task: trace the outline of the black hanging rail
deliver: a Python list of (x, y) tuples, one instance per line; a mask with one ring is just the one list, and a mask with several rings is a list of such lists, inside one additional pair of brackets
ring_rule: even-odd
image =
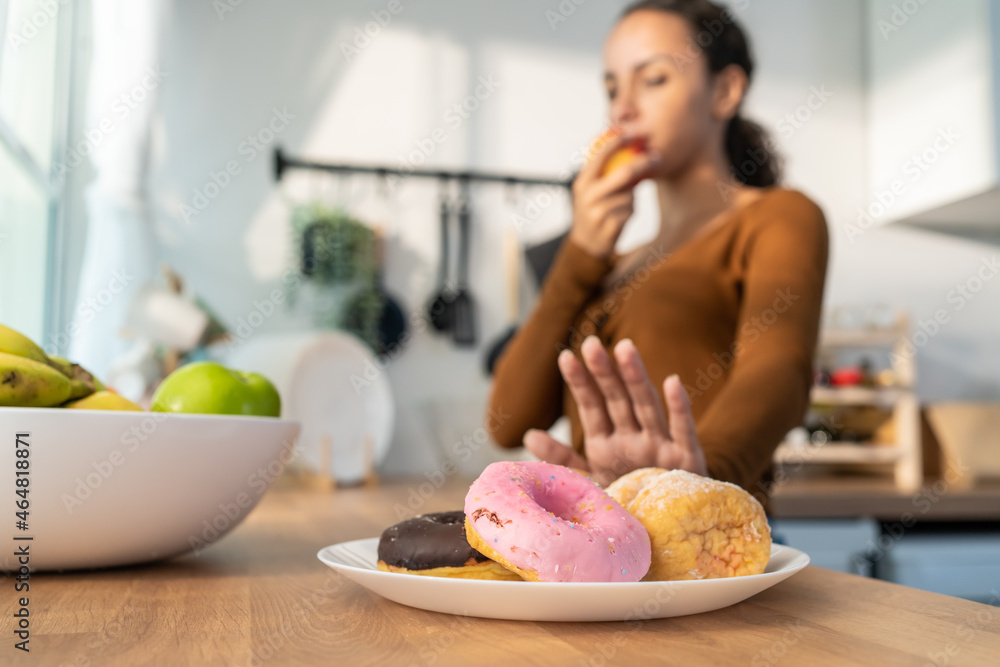
[(324, 171), (333, 173), (364, 174), (371, 174), (383, 177), (395, 176), (405, 178), (413, 177), (446, 180), (489, 182), (512, 185), (554, 186), (568, 188), (572, 185), (572, 179), (565, 180), (508, 175), (476, 171), (457, 171), (434, 169), (421, 169), (405, 170), (391, 167), (362, 165), (323, 163), (289, 156), (279, 147), (274, 149), (274, 174), (276, 181), (280, 181), (288, 169), (298, 169)]

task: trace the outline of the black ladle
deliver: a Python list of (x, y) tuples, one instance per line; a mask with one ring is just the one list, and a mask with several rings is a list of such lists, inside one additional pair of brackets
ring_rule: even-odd
[(454, 319), (453, 307), (455, 298), (455, 292), (448, 283), (449, 271), (449, 228), (450, 209), (446, 196), (442, 194), (440, 204), (440, 224), (441, 252), (439, 276), (439, 291), (431, 300), (427, 307), (427, 316), (433, 328), (440, 332), (452, 331)]
[(398, 299), (386, 290), (384, 282), (386, 245), (385, 235), (379, 232), (376, 237), (377, 281), (377, 288), (383, 302), (383, 306), (378, 323), (378, 332), (383, 354), (388, 354), (399, 348), (408, 330), (406, 315)]
[(471, 221), (471, 210), (467, 187), (463, 187), (462, 196), (459, 211), (458, 291), (452, 304), (453, 312), (452, 332), (455, 343), (462, 347), (474, 347), (477, 341), (475, 303), (469, 289), (468, 270), (470, 247)]

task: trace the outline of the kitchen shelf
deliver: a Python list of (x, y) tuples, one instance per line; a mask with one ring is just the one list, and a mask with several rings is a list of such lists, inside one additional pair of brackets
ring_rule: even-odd
[(967, 488), (960, 488), (943, 480), (927, 480), (922, 488), (915, 492), (901, 492), (890, 477), (827, 476), (789, 479), (776, 484), (771, 500), (771, 511), (776, 518), (787, 519), (853, 518), (866, 516), (889, 522), (897, 522), (908, 513), (920, 521), (938, 522), (969, 521), (1000, 522), (1000, 480), (982, 480)]
[(908, 391), (898, 388), (841, 387), (813, 387), (811, 394), (811, 400), (813, 404), (831, 405), (874, 405), (886, 407), (891, 407)]
[(866, 444), (833, 442), (820, 445), (796, 445), (782, 444), (775, 453), (775, 461), (783, 464), (814, 463), (835, 464), (839, 463), (878, 464), (896, 463), (903, 454), (898, 447), (872, 443)]
[(896, 441), (889, 443), (852, 443), (836, 442), (819, 445), (782, 443), (774, 453), (775, 466), (836, 465), (840, 464), (879, 467), (892, 466), (895, 486), (901, 492), (915, 492), (923, 482), (922, 452), (919, 401), (911, 389), (915, 380), (915, 361), (912, 347), (908, 345), (909, 321), (907, 315), (900, 315), (892, 327), (877, 329), (827, 329), (820, 333), (817, 358), (822, 359), (839, 350), (854, 348), (882, 348), (888, 352), (898, 385), (893, 387), (813, 387), (809, 396), (813, 408), (828, 408), (832, 406), (874, 407), (891, 410)]
[(820, 347), (886, 347), (896, 344), (899, 338), (899, 332), (897, 328), (881, 328), (877, 329), (829, 329), (821, 332), (819, 340)]

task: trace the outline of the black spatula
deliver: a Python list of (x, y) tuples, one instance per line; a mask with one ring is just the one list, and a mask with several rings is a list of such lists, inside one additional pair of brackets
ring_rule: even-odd
[(440, 200), (440, 233), (441, 245), (440, 254), (439, 291), (431, 299), (427, 307), (427, 316), (433, 328), (439, 332), (447, 332), (452, 330), (454, 318), (454, 300), (455, 296), (453, 286), (448, 284), (449, 274), (449, 225), (450, 211), (446, 193), (442, 192)]
[(458, 290), (452, 305), (453, 313), (452, 329), (454, 342), (460, 347), (475, 347), (477, 340), (475, 305), (473, 298), (468, 288), (468, 270), (470, 247), (471, 221), (471, 210), (467, 190), (463, 188), (459, 214)]

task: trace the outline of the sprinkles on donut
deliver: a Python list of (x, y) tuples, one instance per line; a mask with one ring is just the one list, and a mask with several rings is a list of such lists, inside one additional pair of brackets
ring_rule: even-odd
[(501, 462), (489, 465), (471, 486), (465, 500), (466, 536), (473, 548), (529, 581), (558, 582), (637, 582), (646, 574), (652, 561), (649, 535), (643, 525), (590, 479), (569, 468), (542, 462)]

